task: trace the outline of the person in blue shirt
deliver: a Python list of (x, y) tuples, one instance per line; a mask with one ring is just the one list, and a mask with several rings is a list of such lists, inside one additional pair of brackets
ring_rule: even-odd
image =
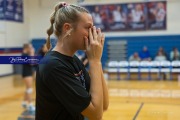
[(142, 50), (143, 51), (140, 51), (139, 55), (142, 61), (151, 61), (150, 52), (148, 50), (147, 46), (144, 46)]

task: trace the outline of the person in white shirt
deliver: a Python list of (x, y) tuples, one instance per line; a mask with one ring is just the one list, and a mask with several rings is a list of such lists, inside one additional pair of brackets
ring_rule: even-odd
[(178, 50), (179, 49), (175, 47), (174, 46), (173, 51), (170, 52), (170, 60), (173, 60), (171, 61), (176, 60), (180, 60), (179, 57), (180, 59), (180, 54)]
[(158, 2), (157, 8), (156, 21), (159, 22), (163, 22), (165, 20), (166, 12), (164, 8), (164, 4), (160, 2), (159, 4)]
[(154, 60), (157, 61), (166, 61), (167, 59), (165, 55), (160, 51), (159, 51)]
[(135, 9), (132, 9), (131, 14), (131, 16), (132, 22), (137, 23), (145, 21), (144, 20), (144, 15), (141, 4), (136, 4)]
[(138, 53), (136, 51), (134, 54), (130, 56), (129, 61), (141, 61), (141, 58), (140, 58)]
[(104, 27), (102, 23), (102, 19), (100, 13), (99, 7), (97, 6), (95, 6), (95, 9), (93, 13), (92, 14), (93, 19), (94, 23), (96, 26), (97, 27), (102, 28), (100, 29), (104, 29)]
[(115, 10), (112, 12), (113, 16), (113, 18), (114, 22), (118, 23), (119, 22), (125, 22), (126, 20), (125, 15), (122, 10), (122, 7), (121, 6), (117, 6), (116, 10)]
[(164, 4), (162, 2), (158, 2), (160, 3), (157, 3), (156, 8), (154, 8), (150, 9), (150, 11), (155, 17), (156, 22), (164, 22), (165, 20), (166, 15), (166, 11), (164, 7)]

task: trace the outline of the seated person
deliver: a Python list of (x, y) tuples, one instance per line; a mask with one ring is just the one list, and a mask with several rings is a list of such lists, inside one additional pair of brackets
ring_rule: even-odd
[(163, 52), (159, 51), (154, 60), (157, 61), (166, 61), (167, 59), (165, 55), (164, 56)]
[(157, 56), (160, 51), (166, 58), (167, 60), (168, 58), (168, 56), (163, 47), (159, 47), (159, 51), (158, 49)]
[(138, 53), (136, 51), (134, 54), (130, 56), (129, 61), (141, 61), (141, 60)]
[(170, 59), (171, 61), (176, 60), (178, 60), (180, 56), (178, 49), (179, 48), (174, 47), (173, 49), (174, 50), (170, 52)]
[(172, 60), (173, 61), (180, 61), (180, 54), (179, 56), (178, 52), (175, 52), (173, 57)]
[(149, 52), (147, 47), (145, 46), (144, 45), (143, 49), (139, 54), (140, 57), (142, 61), (151, 61), (150, 53)]

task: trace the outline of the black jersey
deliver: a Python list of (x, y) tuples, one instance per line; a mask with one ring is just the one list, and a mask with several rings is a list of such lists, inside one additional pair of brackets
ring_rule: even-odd
[[(33, 66), (30, 64), (23, 64), (22, 67), (22, 77), (28, 77), (33, 75)], [(30, 56), (28, 54), (24, 53), (23, 52), (22, 56)]]
[(90, 103), (91, 99), (89, 92), (90, 86), (90, 79), (89, 75), (81, 61), (75, 56), (72, 57), (64, 55), (58, 52), (54, 51), (49, 51), (46, 55), (41, 61), (37, 68), (36, 81), (36, 120), (84, 120), (84, 118), (81, 114), (82, 111), (86, 108), (87, 108)]

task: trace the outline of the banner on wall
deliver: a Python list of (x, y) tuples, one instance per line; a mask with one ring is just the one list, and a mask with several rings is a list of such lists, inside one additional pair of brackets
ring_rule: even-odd
[(151, 2), (147, 3), (148, 13), (148, 29), (154, 29), (154, 30), (158, 29), (156, 30), (161, 29), (166, 29), (166, 21), (167, 17), (166, 19), (167, 14), (166, 16), (167, 12), (166, 5), (166, 1), (162, 2)]
[(15, 18), (14, 16), (15, 21), (19, 22), (23, 22), (23, 0), (15, 0)]
[(5, 19), (10, 21), (14, 21), (15, 7), (15, 0), (5, 0)]
[(128, 30), (146, 30), (146, 22), (147, 18), (146, 13), (146, 4), (144, 3), (129, 3), (131, 4), (127, 4), (128, 13), (127, 14), (127, 18)]
[(23, 0), (0, 0), (0, 19), (3, 20), (3, 19), (5, 20), (19, 22), (23, 22)]
[(0, 20), (4, 20), (5, 16), (4, 15), (5, 9), (4, 5), (5, 7), (5, 0), (0, 0)]
[[(146, 2), (144, 3), (136, 3), (118, 4), (114, 4), (94, 5), (88, 5), (83, 7), (85, 7), (89, 10), (93, 18), (94, 24), (96, 26), (102, 29), (102, 31), (138, 31), (143, 30), (162, 29), (166, 29), (166, 2)], [(152, 13), (153, 15), (155, 12), (157, 17), (152, 17)]]
[(97, 27), (101, 28), (103, 32), (104, 31), (116, 31), (127, 30), (126, 16), (127, 10), (125, 5), (98, 5), (94, 6), (85, 6), (90, 12), (93, 18), (94, 25)]

